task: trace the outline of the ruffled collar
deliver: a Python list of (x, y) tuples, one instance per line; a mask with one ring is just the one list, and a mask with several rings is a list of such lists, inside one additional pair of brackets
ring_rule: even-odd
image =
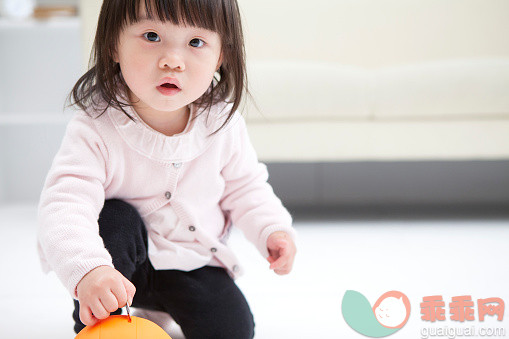
[[(107, 113), (118, 132), (126, 143), (133, 149), (147, 157), (154, 160), (166, 162), (184, 162), (192, 160), (204, 152), (214, 140), (218, 136), (225, 132), (228, 128), (223, 128), (220, 132), (210, 135), (220, 127), (227, 117), (231, 109), (232, 104), (228, 104), (224, 103), (224, 105), (216, 105), (211, 108), (210, 112), (201, 110), (196, 105), (190, 104), (190, 118), (184, 132), (171, 136), (167, 136), (153, 129), (144, 122), (132, 107), (125, 107), (126, 112), (133, 117), (134, 121), (121, 111), (116, 109), (109, 109)], [(226, 127), (230, 126), (235, 122), (231, 121)]]

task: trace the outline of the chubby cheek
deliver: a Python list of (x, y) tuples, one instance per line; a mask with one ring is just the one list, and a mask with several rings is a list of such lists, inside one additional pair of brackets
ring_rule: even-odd
[(205, 92), (210, 86), (212, 82), (213, 76), (213, 74), (212, 74), (208, 77), (204, 77), (204, 80), (202, 84), (202, 92)]
[(200, 69), (196, 69), (193, 73), (192, 80), (194, 82), (195, 86), (197, 92), (202, 92), (199, 94), (203, 94), (209, 87), (212, 81), (214, 73), (215, 70), (206, 69), (202, 68), (200, 71)]
[(139, 88), (143, 88), (143, 81), (147, 77), (143, 75), (147, 73), (143, 71), (143, 62), (138, 62), (134, 59), (124, 63), (120, 63), (121, 72), (128, 86), (132, 91), (136, 91), (138, 87)]

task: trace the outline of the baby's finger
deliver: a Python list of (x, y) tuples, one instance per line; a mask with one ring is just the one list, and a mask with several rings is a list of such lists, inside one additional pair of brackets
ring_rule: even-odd
[(279, 251), (280, 256), (284, 257), (288, 256), (289, 252), (289, 250), (287, 242), (285, 240), (285, 242), (284, 246), (281, 247)]
[(104, 319), (108, 317), (110, 313), (106, 310), (98, 298), (90, 307), (93, 314), (97, 319)]
[(275, 273), (279, 275), (284, 275), (289, 273), (290, 271), (290, 269), (289, 268), (285, 266), (286, 267), (282, 267), (284, 268), (274, 270)]
[(86, 306), (80, 304), (80, 308), (79, 315), (81, 322), (86, 325), (89, 326), (93, 325), (98, 321), (93, 314), (90, 308)]
[(112, 285), (111, 291), (116, 299), (117, 304), (116, 306), (117, 308), (121, 308), (125, 306), (125, 305), (128, 301), (128, 294), (126, 289), (124, 285), (121, 281), (118, 281), (113, 287)]
[(128, 279), (124, 278), (123, 281), (124, 286), (126, 290), (127, 296), (127, 301), (130, 307), (132, 305), (133, 299), (136, 292), (136, 288)]
[(270, 268), (271, 269), (279, 269), (286, 265), (287, 261), (287, 259), (285, 256), (281, 256), (275, 261), (271, 263)]
[(286, 247), (284, 247), (280, 249), (279, 254), (276, 261), (271, 264), (271, 269), (274, 268), (279, 268), (286, 264), (288, 262), (290, 254), (288, 248)]
[(115, 311), (119, 308), (118, 305), (118, 301), (115, 295), (110, 291), (110, 292), (100, 298), (101, 303), (106, 311), (110, 313)]
[(277, 247), (271, 250), (269, 250), (269, 252), (272, 258), (276, 259), (276, 260), (285, 255), (288, 251), (286, 246), (286, 242), (282, 242), (284, 243), (277, 243)]

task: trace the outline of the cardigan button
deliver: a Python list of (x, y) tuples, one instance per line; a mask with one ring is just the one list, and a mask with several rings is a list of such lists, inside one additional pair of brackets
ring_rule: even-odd
[(165, 197), (168, 199), (172, 198), (171, 197), (171, 192), (167, 191), (166, 193), (165, 191)]
[(209, 250), (213, 253), (217, 252), (217, 248), (214, 247)]
[(182, 163), (173, 163), (174, 168), (178, 168), (177, 169), (181, 167), (182, 165)]
[(191, 226), (193, 225), (189, 226), (189, 231), (194, 232), (196, 230), (195, 226)]
[(239, 269), (238, 265), (234, 265), (232, 268), (233, 273), (234, 272), (238, 272), (239, 270)]

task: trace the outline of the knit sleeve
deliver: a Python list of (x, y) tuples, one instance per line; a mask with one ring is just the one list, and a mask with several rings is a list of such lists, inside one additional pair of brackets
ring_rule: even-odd
[(233, 150), (228, 162), (221, 172), (225, 182), (225, 190), (220, 203), (222, 210), (229, 215), (234, 226), (242, 230), (247, 239), (255, 245), (264, 258), (268, 257), (267, 240), (271, 233), (278, 231), (286, 232), (295, 239), (295, 232), (292, 226), (292, 217), (282, 204), (281, 200), (275, 195), (271, 186), (267, 181), (268, 175), (266, 165), (258, 161), (256, 153), (250, 141), (244, 119), (240, 117), (232, 131), (232, 139), (231, 143)]
[(105, 193), (107, 150), (103, 141), (96, 129), (92, 119), (79, 113), (68, 125), (60, 148), (54, 159), (43, 188), (40, 199), (38, 210), (38, 248), (42, 264), (46, 271), (53, 270), (71, 294), (76, 299), (76, 287), (83, 276), (96, 267), (104, 265), (113, 267), (111, 257), (105, 248), (98, 230), (98, 216), (104, 204)]

